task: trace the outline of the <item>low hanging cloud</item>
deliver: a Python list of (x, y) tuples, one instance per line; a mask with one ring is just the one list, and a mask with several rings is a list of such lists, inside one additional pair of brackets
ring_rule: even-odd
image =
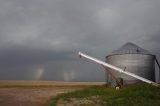
[(116, 49), (127, 42), (133, 42), (157, 55), (159, 58), (159, 45), (160, 13), (159, 14), (160, 5), (160, 1), (142, 0), (139, 1), (131, 0), (80, 0), (19, 0), (1, 0), (0, 3), (0, 52), (0, 79), (30, 79), (53, 80), (78, 81), (104, 81), (105, 77), (103, 69), (91, 62), (80, 60), (77, 54), (79, 50), (83, 51), (104, 61), (106, 55), (110, 53), (111, 51)]

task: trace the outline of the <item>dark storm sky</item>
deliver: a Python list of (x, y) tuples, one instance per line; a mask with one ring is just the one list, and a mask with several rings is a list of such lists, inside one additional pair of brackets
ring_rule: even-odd
[(47, 80), (82, 81), (103, 81), (105, 76), (103, 69), (98, 65), (94, 63), (79, 59), (77, 54), (79, 50), (89, 54), (102, 60), (104, 60), (105, 56), (127, 42), (132, 42), (148, 50), (159, 57), (160, 51), (159, 41), (160, 39), (160, 0), (1, 0), (0, 3), (0, 79), (16, 79)]

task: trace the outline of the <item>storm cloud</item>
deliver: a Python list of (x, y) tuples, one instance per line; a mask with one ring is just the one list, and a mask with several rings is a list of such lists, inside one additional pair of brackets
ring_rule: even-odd
[(158, 59), (160, 59), (160, 48), (159, 44), (160, 36), (160, 0), (1, 0), (0, 3), (0, 79), (9, 79), (44, 80), (79, 81), (104, 81), (105, 77), (103, 69), (94, 63), (82, 60), (78, 58), (78, 51), (82, 51), (105, 61), (105, 56), (127, 42), (132, 42), (144, 48), (157, 55)]

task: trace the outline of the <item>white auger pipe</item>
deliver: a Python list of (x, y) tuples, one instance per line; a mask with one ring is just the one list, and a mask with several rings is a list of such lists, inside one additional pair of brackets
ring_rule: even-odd
[(90, 60), (94, 61), (99, 64), (102, 65), (103, 65), (111, 69), (119, 72), (130, 76), (138, 79), (142, 81), (150, 84), (156, 86), (160, 86), (160, 84), (154, 82), (139, 76), (129, 72), (127, 72), (122, 69), (107, 63), (99, 60), (93, 57), (87, 55), (83, 53), (80, 52), (78, 53), (80, 57), (84, 57)]

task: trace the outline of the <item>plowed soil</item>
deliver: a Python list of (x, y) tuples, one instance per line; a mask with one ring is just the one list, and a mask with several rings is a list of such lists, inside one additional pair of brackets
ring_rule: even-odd
[(75, 88), (0, 88), (0, 106), (47, 106), (47, 101), (49, 101), (51, 97), (53, 97), (57, 95), (57, 94), (73, 91), (77, 89)]
[(0, 106), (48, 106), (49, 100), (53, 97), (61, 93), (65, 93), (81, 89), (84, 88), (81, 86), (95, 85), (99, 85), (104, 83), (88, 82), (64, 82), (46, 81), (0, 81)]

